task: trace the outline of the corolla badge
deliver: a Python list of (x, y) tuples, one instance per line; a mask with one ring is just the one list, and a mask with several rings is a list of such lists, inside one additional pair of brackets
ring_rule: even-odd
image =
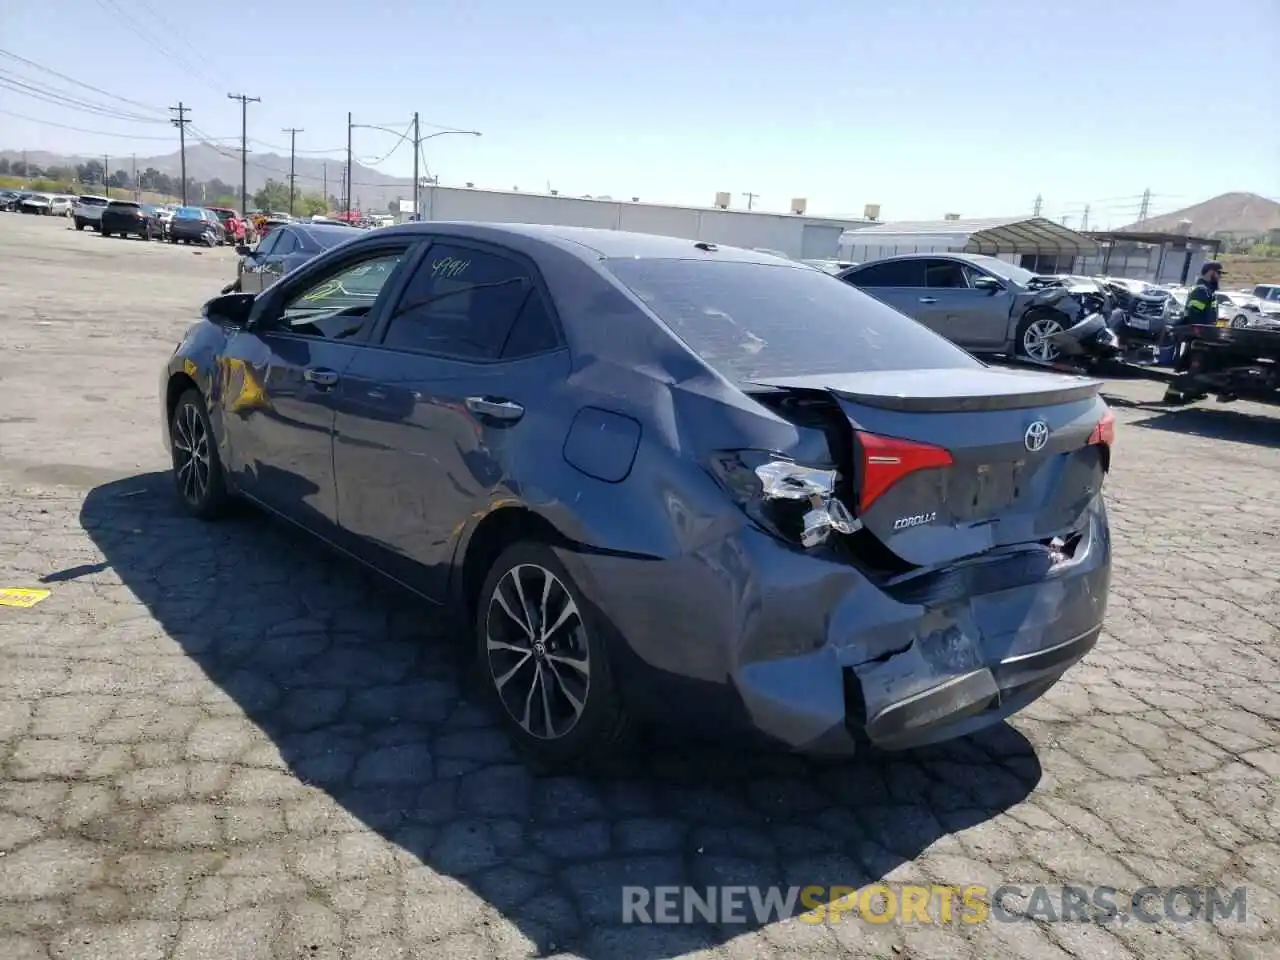
[(937, 518), (937, 511), (900, 518), (894, 522), (892, 529), (898, 531), (926, 524), (933, 523)]
[(1050, 431), (1047, 423), (1042, 420), (1037, 420), (1028, 426), (1024, 435), (1024, 445), (1029, 452), (1037, 452), (1043, 449), (1048, 441)]

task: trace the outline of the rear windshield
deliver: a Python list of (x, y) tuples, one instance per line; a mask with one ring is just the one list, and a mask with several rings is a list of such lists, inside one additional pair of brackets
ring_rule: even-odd
[(917, 322), (830, 275), (808, 268), (730, 261), (651, 259), (606, 260), (606, 267), (709, 365), (730, 380), (741, 382), (762, 378), (883, 370), (930, 369), (982, 366), (975, 358)]
[(135, 202), (111, 201), (108, 207), (119, 209), (139, 209), (140, 205)]
[(99, 197), (86, 196), (82, 196), (77, 199), (80, 203), (91, 206), (105, 206), (109, 203), (107, 199)]

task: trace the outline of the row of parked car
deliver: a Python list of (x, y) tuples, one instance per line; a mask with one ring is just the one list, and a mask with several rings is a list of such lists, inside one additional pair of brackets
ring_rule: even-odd
[[(1184, 314), (1189, 288), (1115, 276), (1039, 275), (998, 258), (958, 253), (935, 252), (888, 257), (860, 264), (831, 260), (800, 261), (856, 286), (974, 352), (1012, 355), (1047, 364), (1060, 359), (1056, 336), (1090, 314), (1101, 313), (1126, 343), (1162, 344), (1165, 332)], [(1247, 289), (1216, 293), (1220, 322), (1231, 327), (1280, 330), (1280, 284), (1263, 284)]]

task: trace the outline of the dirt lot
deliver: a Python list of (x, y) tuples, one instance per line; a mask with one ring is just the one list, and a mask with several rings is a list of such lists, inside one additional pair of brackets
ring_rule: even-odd
[[(1160, 396), (1149, 384), (1115, 384), (1119, 440), (1109, 490), (1117, 544), (1111, 616), (1101, 645), (1048, 696), (1010, 724), (966, 741), (906, 756), (830, 765), (733, 749), (654, 742), (607, 779), (536, 778), (514, 761), (487, 714), (470, 706), (457, 644), (432, 624), (432, 612), (256, 515), (213, 527), (182, 518), (169, 497), (157, 410), (158, 371), (200, 303), (232, 275), (232, 254), (78, 234), (57, 221), (0, 214), (0, 587), (48, 587), (53, 595), (32, 609), (0, 609), (0, 959), (482, 958), (849, 957), (1250, 959), (1280, 934), (1280, 462), (1280, 421), (1246, 404), (1167, 413), (1144, 405)], [(1063, 885), (1248, 887), (1245, 922), (874, 924), (856, 918), (821, 924), (621, 926), (622, 884), (864, 885), (878, 880), (960, 885)]]

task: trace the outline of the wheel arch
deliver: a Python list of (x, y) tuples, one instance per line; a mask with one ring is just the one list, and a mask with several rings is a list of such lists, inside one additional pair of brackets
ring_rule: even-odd
[(534, 540), (552, 545), (571, 546), (573, 542), (547, 519), (523, 504), (510, 504), (491, 509), (468, 531), (464, 530), (455, 549), (454, 563), (450, 578), (450, 591), (469, 622), (474, 618), (482, 586), (493, 564), (508, 546), (524, 540)]

